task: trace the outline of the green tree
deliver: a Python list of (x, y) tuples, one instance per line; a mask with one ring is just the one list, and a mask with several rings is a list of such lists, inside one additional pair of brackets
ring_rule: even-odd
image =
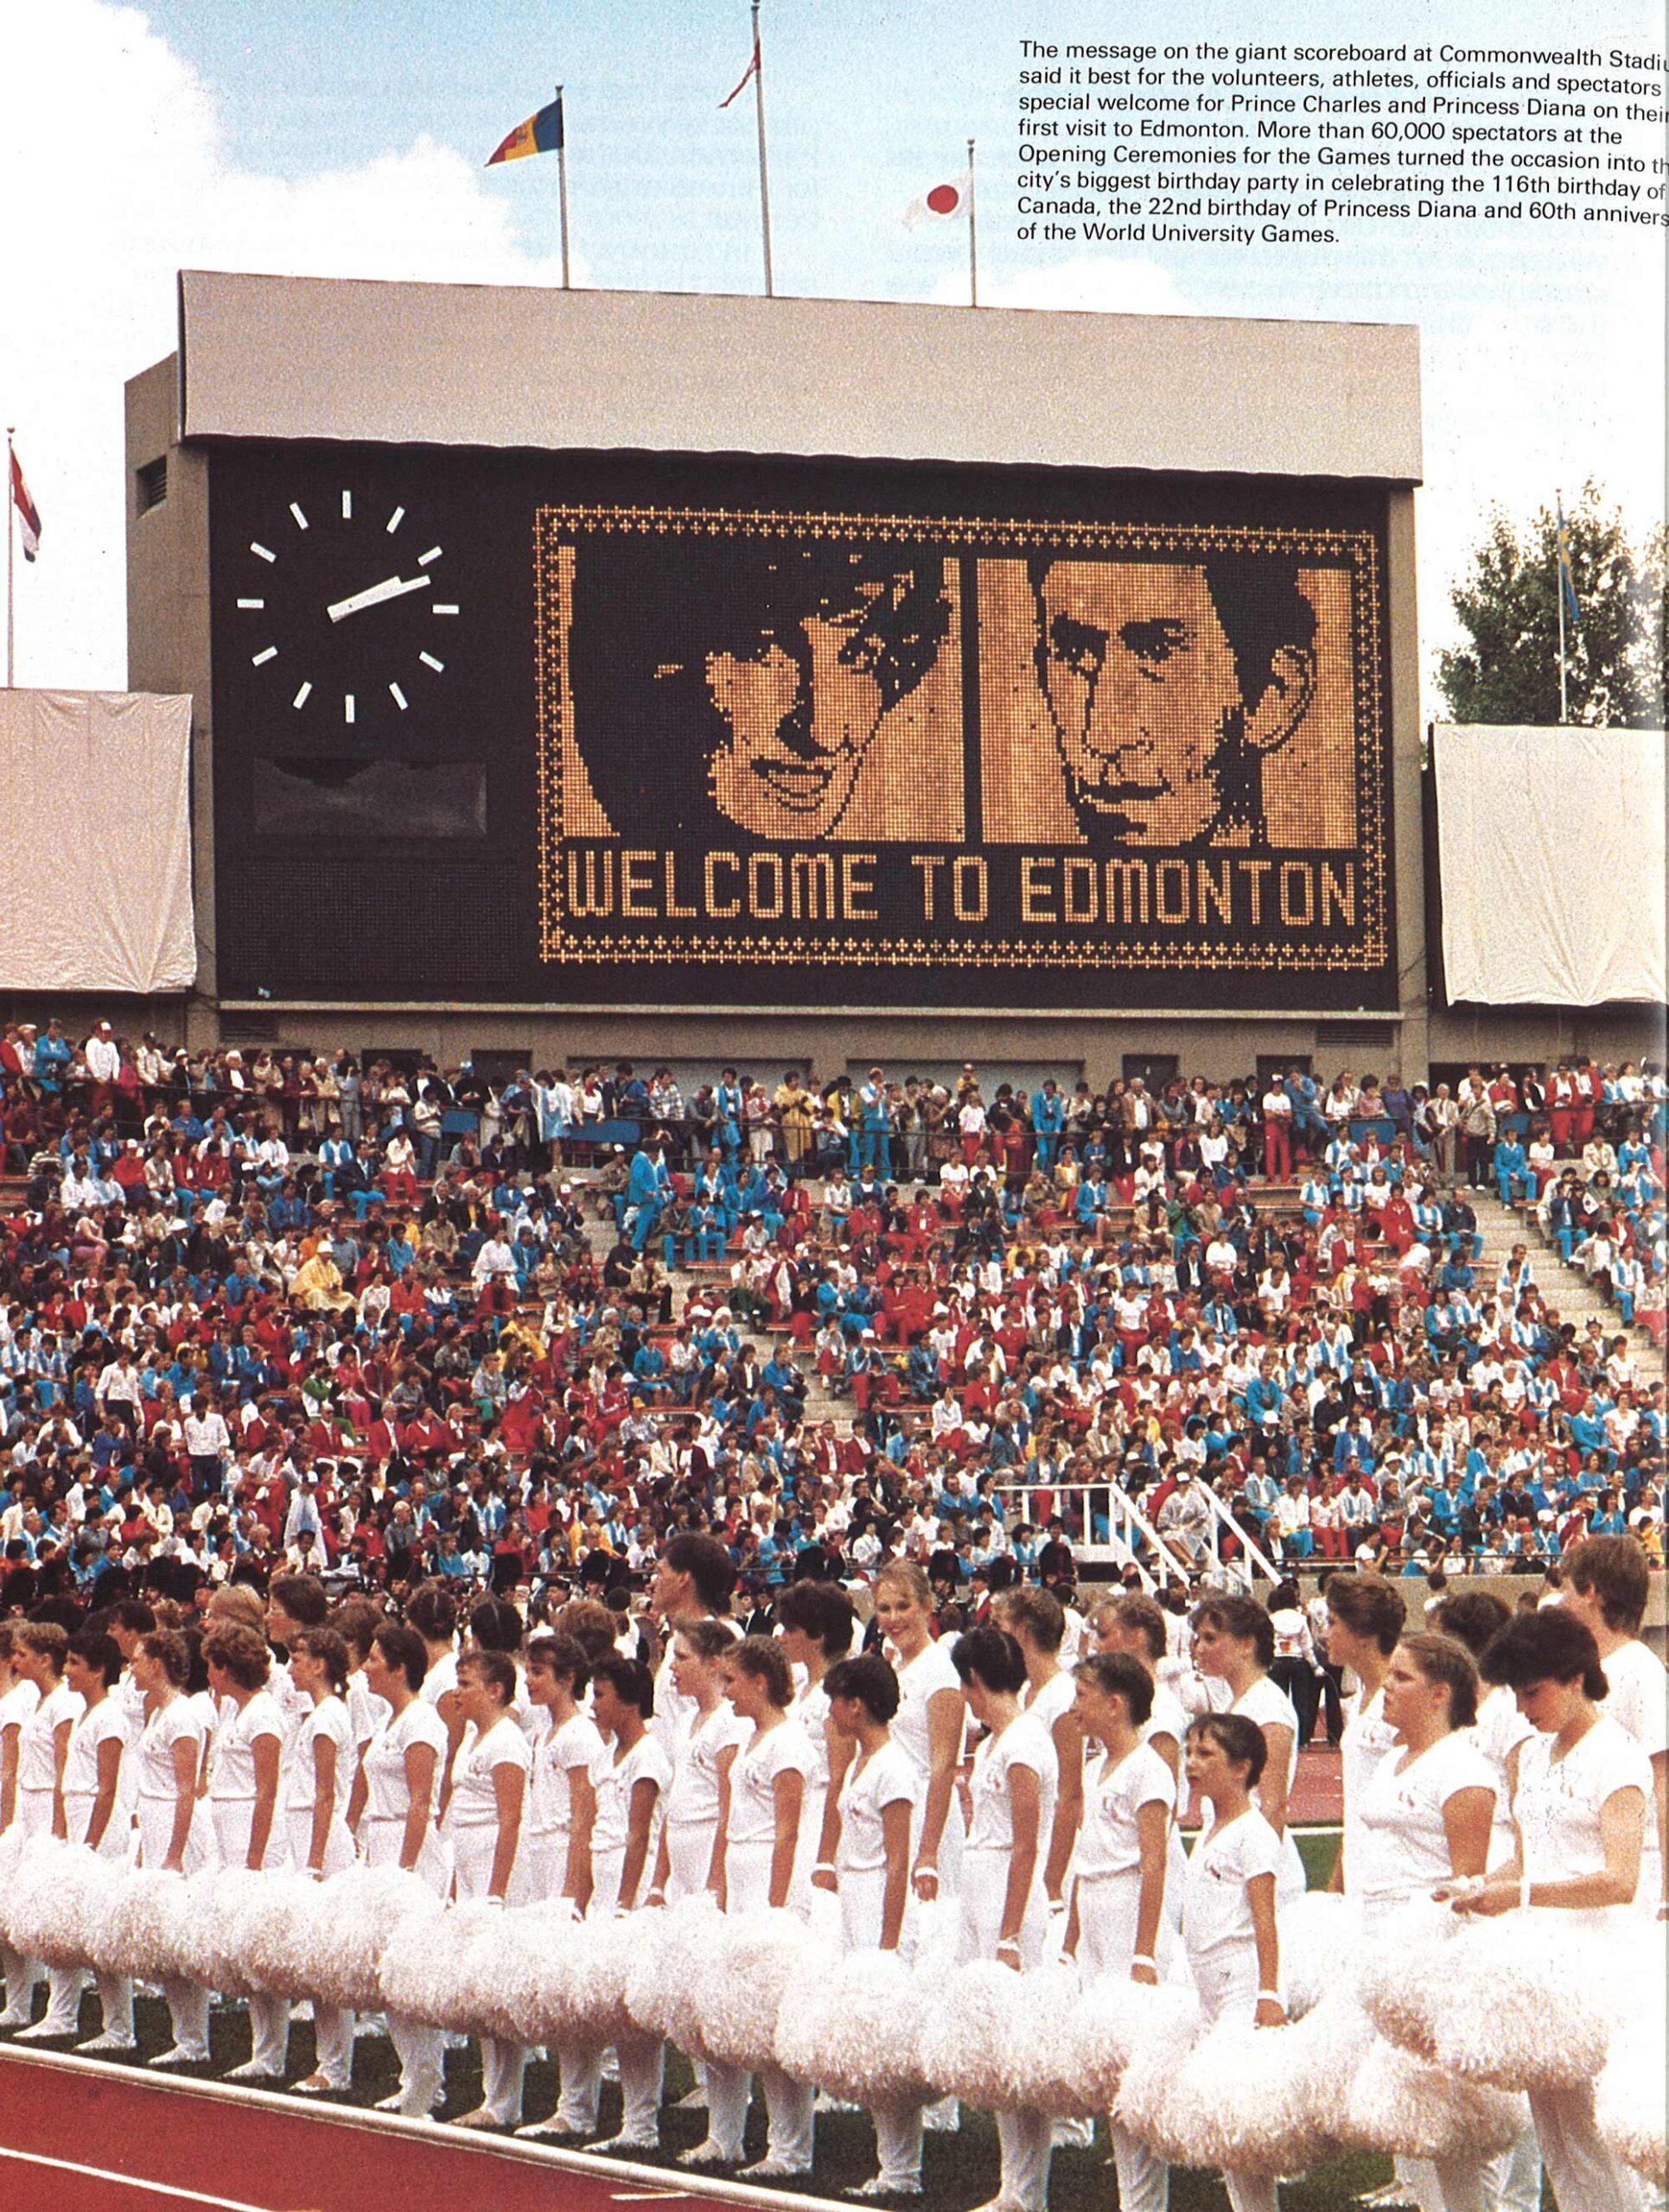
[[(1438, 655), (1438, 684), (1456, 721), (1546, 726), (1560, 721), (1557, 515), (1545, 505), (1525, 525), (1496, 507), (1467, 577), (1451, 591), (1451, 601), (1470, 644)], [(1568, 721), (1587, 726), (1663, 727), (1668, 651), (1665, 618), (1666, 534), (1660, 527), (1637, 550), (1630, 543), (1620, 512), (1608, 510), (1599, 488), (1590, 480), (1566, 512), (1566, 534), (1580, 622), (1565, 621)]]

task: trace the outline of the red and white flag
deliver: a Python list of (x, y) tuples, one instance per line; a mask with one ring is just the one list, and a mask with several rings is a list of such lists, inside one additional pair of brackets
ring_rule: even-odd
[(18, 513), (22, 552), (26, 561), (32, 563), (37, 558), (41, 532), (40, 516), (27, 486), (15, 449), (10, 454), (10, 499)]
[(901, 218), (906, 227), (914, 228), (927, 221), (966, 216), (971, 201), (973, 183), (971, 168), (955, 179), (933, 187), (912, 201)]

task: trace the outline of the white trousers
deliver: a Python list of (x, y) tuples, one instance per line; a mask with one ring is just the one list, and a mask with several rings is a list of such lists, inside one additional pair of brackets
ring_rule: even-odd
[[(1022, 2212), (1045, 2212), (1052, 2151), (1052, 2116), (1034, 2110), (1023, 2109), (995, 2113), (1002, 2162), (999, 2196)], [(1009, 1852), (965, 1847), (961, 1853), (959, 1901), (963, 1916), (959, 1944), (959, 1963), (996, 1959), (1007, 1893)], [(1021, 1928), (1019, 1943), (1022, 1972), (1041, 1964), (1048, 1915), (1047, 1900), (1040, 1881), (1034, 1884)]]
[[(523, 2078), (528, 2054), (525, 2048), (484, 2035), (479, 2038), (482, 2078), (482, 2108), (500, 2126), (513, 2126), (519, 2115)], [(456, 1897), (461, 1902), (488, 1895), (499, 1838), (496, 1822), (462, 1826), (450, 1831)]]
[[(922, 2152), (922, 2107), (918, 2103), (888, 2101), (876, 2102), (870, 2112), (876, 2133), (879, 2179), (890, 2186), (914, 2189), (920, 2182)], [(843, 1938), (846, 1949), (873, 1949), (880, 1947), (885, 1898), (886, 1876), (884, 1869), (842, 1869), (838, 1877)], [(907, 1957), (909, 1950), (907, 1940), (900, 1946)]]
[(1596, 2129), (1592, 2084), (1566, 2090), (1531, 2092), (1530, 2105), (1544, 2165), (1561, 2212), (1640, 2212), (1642, 2187), (1634, 2173), (1605, 2147)]
[[(1212, 1953), (1190, 1961), (1206, 2027), (1226, 2017), (1252, 2019), (1258, 2001), (1258, 1972), (1255, 1954), (1248, 1948)], [(1223, 2179), (1233, 2212), (1278, 2212), (1277, 2184), (1275, 2177), (1225, 2171)]]
[[(400, 2112), (410, 2116), (427, 2117), (439, 2101), (443, 2085), (443, 2036), (433, 2025), (391, 2012), (386, 2017), (387, 2031), (401, 2066)], [(372, 1866), (398, 1866), (404, 1840), (405, 1819), (370, 1816), (361, 1823), (360, 1834), (366, 1864)], [(418, 1861), (418, 1874), (440, 1895), (449, 1871), (447, 1859), (431, 1828)]]
[[(1085, 1979), (1128, 1980), (1136, 1945), (1141, 1885), (1140, 1869), (1078, 1880), (1074, 1890), (1079, 1923), (1078, 1959)], [(1168, 2212), (1169, 2165), (1115, 2120), (1109, 2120), (1112, 2149), (1118, 2181), (1119, 2212)], [(1154, 1952), (1162, 1980), (1168, 1975), (1175, 1947), (1175, 1929), (1162, 1917)]]

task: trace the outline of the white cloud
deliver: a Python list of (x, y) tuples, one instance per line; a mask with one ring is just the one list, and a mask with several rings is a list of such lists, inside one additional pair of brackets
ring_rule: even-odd
[(240, 168), (228, 151), (210, 90), (137, 11), (92, 0), (52, 0), (51, 6), (7, 10), (0, 20), (0, 81), (9, 86), (7, 130), (0, 142), (0, 411), (17, 427), (17, 447), (45, 527), (39, 563), (17, 569), (17, 680), (25, 684), (121, 689), (125, 683), (123, 380), (173, 349), (175, 270), (183, 267), (481, 283), (554, 283), (557, 264), (524, 256), (512, 237), (510, 210), (469, 161), (424, 137), (355, 170), (288, 181)]

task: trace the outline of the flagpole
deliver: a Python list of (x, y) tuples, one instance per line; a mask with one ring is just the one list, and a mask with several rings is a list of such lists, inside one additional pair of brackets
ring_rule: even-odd
[(6, 514), (6, 689), (14, 689), (14, 596), (13, 583), (14, 509), (15, 505), (13, 442), (15, 426), (8, 425), (6, 480), (4, 494)]
[(976, 192), (974, 174), (976, 142), (971, 137), (967, 143), (969, 187), (968, 215), (968, 228), (971, 305), (975, 308), (978, 306), (976, 215)]
[(1558, 601), (1559, 677), (1561, 706), (1560, 715), (1561, 727), (1568, 722), (1568, 713), (1564, 606), (1566, 556), (1564, 544), (1562, 492), (1556, 490), (1556, 596)]
[(755, 100), (765, 296), (774, 296), (774, 289), (765, 115), (762, 76), (762, 51), (760, 31), (760, 0), (750, 0), (754, 42)]
[(570, 280), (568, 199), (565, 147), (565, 120), (564, 111), (564, 86), (559, 84), (555, 86), (558, 134), (557, 153), (558, 158), (559, 222), (562, 289), (570, 289)]

